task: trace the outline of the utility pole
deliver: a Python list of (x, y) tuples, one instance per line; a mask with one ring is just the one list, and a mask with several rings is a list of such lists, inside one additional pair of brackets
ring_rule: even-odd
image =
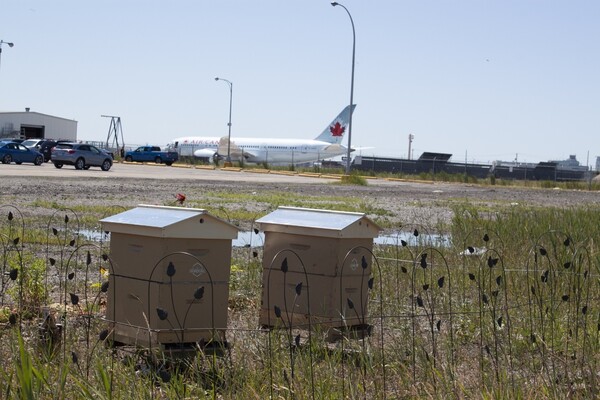
[(411, 154), (411, 148), (412, 142), (414, 138), (414, 136), (413, 134), (409, 134), (408, 137), (409, 142), (408, 143), (408, 159), (410, 160), (412, 159)]

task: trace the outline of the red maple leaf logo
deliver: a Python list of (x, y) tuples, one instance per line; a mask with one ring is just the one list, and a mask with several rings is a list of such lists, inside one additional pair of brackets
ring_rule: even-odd
[(335, 125), (334, 125), (330, 127), (330, 131), (334, 137), (341, 137), (345, 131), (345, 127), (344, 127), (338, 122), (336, 122)]

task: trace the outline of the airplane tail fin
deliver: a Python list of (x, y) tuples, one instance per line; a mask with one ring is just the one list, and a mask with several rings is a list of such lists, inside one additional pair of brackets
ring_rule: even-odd
[(355, 103), (352, 107), (349, 105), (344, 108), (340, 113), (325, 129), (315, 140), (326, 142), (334, 144), (340, 144), (346, 131), (348, 127), (351, 112), (353, 112), (356, 105)]

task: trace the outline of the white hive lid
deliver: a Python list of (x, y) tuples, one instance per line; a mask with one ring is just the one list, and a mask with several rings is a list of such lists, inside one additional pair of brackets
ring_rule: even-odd
[(279, 232), (312, 236), (350, 238), (373, 238), (377, 237), (382, 229), (362, 213), (291, 207), (279, 207), (279, 208), (256, 221), (264, 232)]
[(203, 209), (147, 205), (140, 205), (132, 209), (100, 220), (103, 231), (155, 237), (201, 239), (232, 239), (237, 238), (239, 229), (233, 225), (211, 215)]

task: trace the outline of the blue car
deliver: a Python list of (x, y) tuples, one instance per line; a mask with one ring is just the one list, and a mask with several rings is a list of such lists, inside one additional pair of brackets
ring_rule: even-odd
[(13, 162), (17, 164), (22, 164), (23, 162), (32, 163), (36, 165), (40, 165), (45, 161), (43, 156), (40, 152), (28, 148), (19, 143), (13, 142), (0, 142), (0, 161), (4, 164), (9, 164)]

